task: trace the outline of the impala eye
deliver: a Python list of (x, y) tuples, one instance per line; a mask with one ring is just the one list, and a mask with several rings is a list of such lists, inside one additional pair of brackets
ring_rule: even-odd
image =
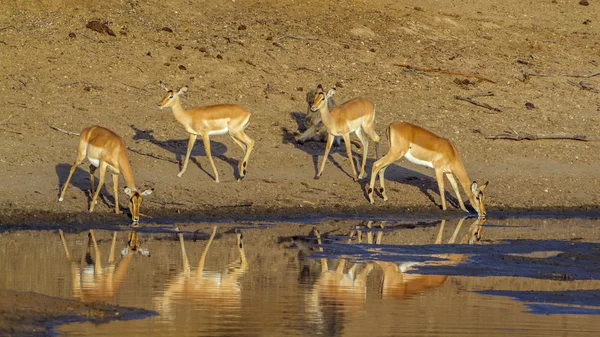
[(172, 99), (173, 97), (173, 95), (169, 95), (169, 99)]

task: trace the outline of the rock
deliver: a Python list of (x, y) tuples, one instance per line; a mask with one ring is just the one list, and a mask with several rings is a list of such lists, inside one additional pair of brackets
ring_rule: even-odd
[(93, 21), (89, 21), (86, 25), (86, 28), (90, 29), (99, 33), (105, 33), (111, 36), (116, 36), (116, 34), (108, 27), (106, 23), (99, 20), (91, 20)]

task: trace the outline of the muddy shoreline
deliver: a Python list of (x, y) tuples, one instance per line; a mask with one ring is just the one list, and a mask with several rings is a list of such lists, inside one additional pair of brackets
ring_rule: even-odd
[(54, 297), (32, 292), (22, 292), (10, 290), (0, 290), (0, 335), (5, 336), (53, 336), (52, 330), (55, 326), (69, 322), (88, 321), (96, 323), (106, 322), (112, 320), (142, 319), (157, 314), (154, 312), (137, 308), (124, 307), (100, 302), (85, 303), (80, 301)]
[[(476, 216), (475, 212), (468, 214), (458, 209), (445, 211), (434, 207), (406, 208), (396, 208), (376, 209), (370, 206), (362, 207), (284, 208), (242, 206), (238, 207), (228, 207), (225, 211), (221, 208), (206, 208), (182, 211), (178, 210), (147, 210), (142, 217), (140, 223), (140, 227), (154, 227), (178, 223), (201, 222), (234, 222), (275, 221), (309, 223), (317, 222), (323, 219), (374, 219), (378, 220), (393, 219), (413, 220), (426, 219), (454, 219), (466, 216)], [(129, 226), (130, 218), (127, 210), (118, 215), (111, 212), (59, 212), (20, 210), (5, 210), (0, 210), (0, 225), (10, 228), (45, 226), (67, 226), (77, 228), (95, 228), (107, 226)], [(577, 207), (553, 207), (533, 209), (526, 209), (512, 208), (499, 210), (493, 209), (488, 211), (488, 218), (525, 218), (529, 217), (542, 218), (600, 218), (600, 207), (596, 205), (582, 205)]]

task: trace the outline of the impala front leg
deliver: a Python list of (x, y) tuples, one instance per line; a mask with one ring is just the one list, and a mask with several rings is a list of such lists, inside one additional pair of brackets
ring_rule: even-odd
[(445, 194), (444, 183), (444, 178), (443, 173), (444, 175), (443, 169), (439, 168), (435, 169), (436, 180), (437, 180), (440, 197), (441, 197), (442, 209), (445, 210), (447, 209), (446, 204)]
[(319, 179), (324, 169), (332, 144), (335, 137), (333, 135), (329, 134), (328, 135), (325, 152), (324, 155), (320, 168), (316, 176), (315, 175), (315, 179)]
[(353, 177), (353, 181), (357, 181), (359, 177), (357, 175), (353, 159), (351, 148), (350, 138), (349, 134), (343, 134), (342, 136), (344, 140), (347, 154), (349, 160), (351, 165)]
[(117, 214), (121, 213), (119, 211), (119, 203), (118, 192), (119, 194), (118, 187), (118, 180), (119, 176), (117, 174), (113, 173), (113, 187), (115, 203), (115, 213)]
[(190, 134), (190, 137), (188, 143), (187, 151), (182, 168), (178, 174), (176, 176), (181, 177), (185, 171), (186, 171), (190, 155), (192, 151), (195, 142), (197, 138), (197, 134)]
[(99, 170), (100, 168), (99, 180), (97, 188), (91, 200), (89, 212), (93, 212), (95, 204), (97, 203), (97, 198), (104, 183), (105, 175), (108, 164), (105, 162), (100, 162)]
[(217, 171), (211, 154), (210, 141), (208, 133), (202, 135), (202, 137), (205, 149), (205, 152), (208, 158), (212, 168), (215, 177), (215, 181), (219, 184), (219, 179)]

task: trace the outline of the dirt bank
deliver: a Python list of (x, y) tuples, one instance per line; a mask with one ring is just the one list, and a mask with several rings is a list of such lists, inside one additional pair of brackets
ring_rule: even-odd
[[(595, 22), (596, 2), (584, 7), (575, 1), (526, 2), (511, 0), (496, 4), (485, 1), (422, 1), (417, 8), (410, 1), (359, 1), (344, 5), (331, 1), (237, 1), (223, 2), (153, 1), (46, 1), (19, 1), (0, 5), (1, 110), (0, 115), (0, 223), (18, 223), (25, 217), (41, 216), (41, 222), (82, 217), (82, 222), (110, 216), (113, 206), (111, 181), (93, 216), (82, 215), (89, 203), (87, 163), (76, 171), (64, 203), (57, 203), (58, 190), (65, 180), (76, 153), (77, 137), (53, 130), (49, 125), (76, 132), (92, 124), (104, 125), (121, 135), (132, 150), (129, 154), (137, 184), (154, 187), (156, 191), (143, 202), (142, 213), (154, 217), (181, 213), (214, 216), (352, 213), (438, 212), (439, 196), (430, 170), (401, 161), (386, 171), (390, 201), (376, 200), (376, 206), (369, 205), (364, 192), (365, 181), (356, 184), (349, 176), (349, 165), (342, 149), (335, 150), (320, 181), (313, 179), (324, 149), (324, 143), (295, 144), (293, 133), (302, 127), (306, 91), (320, 83), (328, 88), (337, 84), (337, 102), (363, 95), (377, 104), (376, 130), (383, 139), (382, 150), (386, 152), (385, 127), (394, 120), (414, 122), (455, 141), (472, 180), (491, 182), (486, 195), (490, 212), (520, 209), (590, 209), (599, 204), (598, 151), (596, 142), (565, 140), (512, 141), (487, 139), (483, 136), (511, 130), (521, 133), (567, 133), (598, 137), (600, 76), (585, 78), (562, 76), (524, 78), (524, 73), (565, 75), (597, 73), (600, 53), (599, 22)], [(243, 153), (227, 136), (213, 136), (212, 150), (222, 183), (215, 183), (201, 143), (196, 144), (188, 171), (180, 179), (176, 176), (189, 136), (169, 111), (155, 107), (164, 93), (158, 84), (160, 80), (173, 87), (190, 86), (182, 100), (185, 107), (229, 102), (245, 106), (254, 114), (246, 133), (257, 141), (244, 182), (236, 182), (237, 164)], [(115, 36), (85, 28), (91, 19), (103, 21)], [(493, 111), (454, 98), (465, 95), (502, 111)], [(397, 64), (462, 73), (467, 76), (403, 68)], [(375, 158), (371, 151), (368, 169)], [(117, 221), (128, 222), (124, 214)]]

